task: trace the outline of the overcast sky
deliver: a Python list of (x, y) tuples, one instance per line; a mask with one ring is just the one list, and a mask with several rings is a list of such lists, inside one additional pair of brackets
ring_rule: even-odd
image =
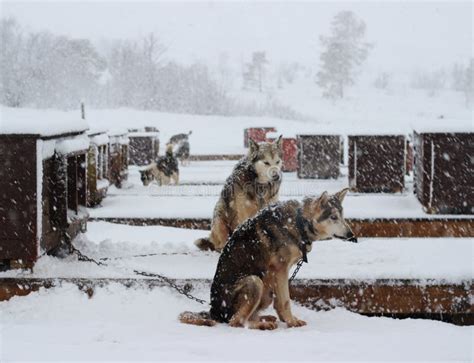
[(169, 48), (168, 57), (187, 63), (197, 60), (215, 61), (219, 53), (226, 52), (236, 61), (248, 58), (252, 50), (265, 50), (273, 63), (296, 60), (308, 65), (317, 62), (319, 54), (318, 36), (328, 32), (331, 19), (339, 10), (352, 10), (367, 23), (367, 40), (375, 44), (369, 60), (369, 66), (377, 70), (410, 69), (414, 67), (432, 68), (458, 61), (466, 61), (472, 55), (473, 35), (473, 2), (412, 2), (238, 2), (153, 2), (81, 1), (43, 2), (0, 1), (2, 15), (15, 17), (21, 24), (31, 30), (48, 30), (52, 32), (99, 41), (105, 38), (136, 38), (151, 32), (157, 33)]

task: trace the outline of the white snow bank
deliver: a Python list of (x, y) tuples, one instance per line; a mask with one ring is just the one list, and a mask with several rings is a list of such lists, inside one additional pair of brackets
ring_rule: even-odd
[[(472, 361), (472, 327), (461, 327), (435, 321), (406, 319), (398, 320), (387, 318), (369, 318), (339, 309), (317, 312), (293, 304), (293, 314), (309, 323), (306, 327), (289, 329), (282, 323), (276, 331), (258, 331), (219, 325), (212, 328), (184, 325), (177, 322), (177, 316), (184, 310), (199, 311), (204, 310), (203, 306), (175, 294), (167, 288), (145, 289), (128, 289), (117, 284), (97, 289), (91, 299), (71, 284), (62, 287), (46, 290), (0, 303), (2, 314), (0, 334), (1, 347), (0, 360), (79, 361), (135, 361), (139, 360), (160, 361), (298, 361), (341, 360), (349, 361), (384, 360), (403, 361), (407, 360)], [(197, 291), (199, 296), (207, 299), (207, 291)]]
[(87, 130), (88, 126), (87, 122), (81, 118), (78, 111), (71, 112), (67, 112), (56, 110), (45, 110), (27, 109), (11, 108), (0, 106), (0, 134), (36, 134), (42, 136), (53, 136), (67, 133), (80, 132)]
[(105, 132), (103, 133), (93, 134), (93, 136), (90, 136), (90, 143), (95, 145), (98, 146), (107, 145), (105, 144), (109, 143), (109, 136)]

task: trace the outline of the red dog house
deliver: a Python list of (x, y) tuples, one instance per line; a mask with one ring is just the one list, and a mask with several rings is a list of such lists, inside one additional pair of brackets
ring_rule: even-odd
[[(282, 170), (285, 172), (296, 172), (298, 167), (298, 148), (297, 143), (296, 136), (290, 136), (284, 135), (282, 138), (282, 159), (283, 163)], [(272, 142), (276, 140), (279, 136), (279, 134), (275, 132), (271, 132), (267, 134), (267, 140)]]
[(267, 133), (276, 131), (276, 127), (254, 127), (252, 128), (248, 128), (244, 129), (244, 146), (248, 148), (248, 142), (249, 138), (250, 138), (256, 142), (262, 142), (266, 141), (267, 137)]

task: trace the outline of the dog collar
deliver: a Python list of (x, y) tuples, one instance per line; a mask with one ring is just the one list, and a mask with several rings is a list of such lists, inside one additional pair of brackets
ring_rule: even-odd
[(314, 234), (314, 229), (310, 221), (303, 217), (302, 210), (301, 208), (298, 208), (296, 218), (296, 226), (301, 237), (300, 249), (302, 253), (302, 258), (305, 263), (309, 262), (308, 261), (307, 256), (307, 250), (306, 246), (311, 244), (312, 242), (309, 237), (307, 231), (309, 231)]

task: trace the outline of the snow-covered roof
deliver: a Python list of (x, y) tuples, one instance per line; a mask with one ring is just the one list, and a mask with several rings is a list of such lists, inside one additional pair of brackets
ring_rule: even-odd
[(0, 107), (0, 134), (29, 134), (47, 137), (72, 133), (79, 133), (88, 130), (88, 123), (80, 117), (79, 112), (75, 113), (53, 110), (14, 109), (14, 108)]
[(130, 132), (128, 136), (131, 137), (153, 137), (158, 138), (160, 134), (156, 131), (148, 132), (143, 131), (141, 132)]
[[(414, 130), (417, 133), (474, 133), (474, 122), (472, 119), (468, 120), (456, 119), (438, 119), (437, 122), (432, 125), (424, 125), (419, 127), (415, 127)], [(442, 125), (439, 124), (441, 121)]]

